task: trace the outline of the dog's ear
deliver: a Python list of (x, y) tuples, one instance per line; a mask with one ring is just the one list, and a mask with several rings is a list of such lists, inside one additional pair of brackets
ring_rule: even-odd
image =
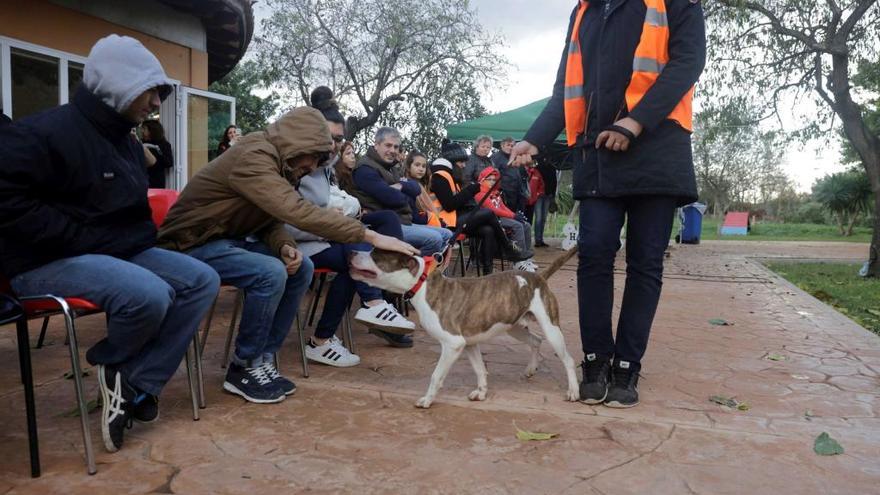
[(410, 272), (413, 276), (417, 276), (418, 273), (420, 268), (420, 265), (415, 257), (410, 257), (407, 264)]

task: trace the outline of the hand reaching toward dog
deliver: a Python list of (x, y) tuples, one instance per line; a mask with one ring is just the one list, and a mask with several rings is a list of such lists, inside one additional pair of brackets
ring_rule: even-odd
[(420, 254), (419, 250), (407, 243), (395, 238), (381, 234), (370, 229), (367, 229), (364, 237), (364, 241), (370, 243), (375, 247), (381, 249), (398, 252), (409, 255), (416, 256)]

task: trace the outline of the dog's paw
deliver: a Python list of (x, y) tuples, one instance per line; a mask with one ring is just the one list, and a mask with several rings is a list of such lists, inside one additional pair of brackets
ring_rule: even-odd
[(415, 406), (415, 407), (419, 408), (423, 408), (426, 409), (430, 407), (432, 403), (432, 399), (426, 396), (425, 396), (416, 401)]
[(485, 390), (475, 389), (468, 395), (469, 400), (474, 401), (482, 401), (486, 399), (487, 394)]
[(537, 366), (528, 366), (525, 370), (524, 375), (526, 378), (530, 378), (534, 376), (537, 372)]
[(579, 392), (576, 388), (575, 390), (568, 390), (567, 394), (566, 395), (566, 400), (572, 402), (576, 402), (580, 400)]

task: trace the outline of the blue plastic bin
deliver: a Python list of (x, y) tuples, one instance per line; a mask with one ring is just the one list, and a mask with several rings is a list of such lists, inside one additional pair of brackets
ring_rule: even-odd
[(699, 244), (702, 227), (702, 218), (706, 208), (702, 203), (693, 203), (682, 207), (682, 220), (683, 224), (681, 232), (681, 243), (688, 244)]

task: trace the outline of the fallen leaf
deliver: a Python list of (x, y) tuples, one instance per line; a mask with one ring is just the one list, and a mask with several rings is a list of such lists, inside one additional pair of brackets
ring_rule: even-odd
[(807, 421), (811, 421), (814, 416), (815, 416), (812, 410), (807, 409), (804, 413), (804, 417)]
[(783, 355), (776, 353), (769, 353), (766, 357), (765, 359), (773, 361), (783, 361), (787, 359), (787, 357)]
[(814, 451), (819, 455), (828, 456), (842, 454), (844, 453), (844, 449), (836, 440), (829, 436), (827, 432), (823, 432), (814, 440)]
[(747, 403), (743, 402), (737, 404), (736, 409), (742, 411), (746, 411), (750, 410), (751, 406)]
[(714, 395), (709, 397), (710, 401), (719, 405), (738, 410), (743, 411), (748, 411), (751, 407), (748, 403), (739, 401), (732, 397), (728, 397), (720, 395)]
[[(95, 411), (98, 407), (98, 399), (94, 399), (87, 402), (87, 412), (90, 414)], [(78, 406), (62, 414), (65, 417), (79, 417), (80, 415), (79, 407)]]
[[(71, 379), (75, 376), (74, 375), (72, 370), (64, 373), (63, 378), (66, 379)], [(90, 376), (90, 368), (86, 368), (82, 370), (82, 375), (83, 377)]]
[(719, 318), (715, 318), (708, 320), (711, 325), (720, 326), (732, 326), (733, 324), (723, 319)]
[(514, 422), (514, 425), (517, 431), (516, 434), (517, 439), (524, 441), (539, 441), (548, 440), (558, 436), (558, 433), (553, 433), (533, 432), (520, 429)]

